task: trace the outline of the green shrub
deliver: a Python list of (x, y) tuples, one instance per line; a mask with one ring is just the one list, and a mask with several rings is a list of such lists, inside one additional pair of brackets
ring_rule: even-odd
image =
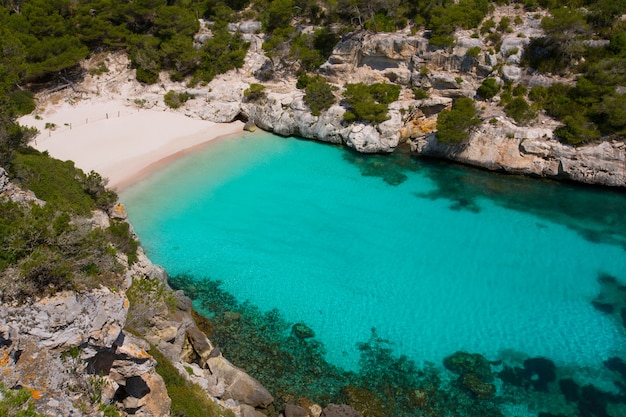
[(320, 76), (313, 77), (306, 83), (304, 101), (306, 105), (310, 108), (313, 115), (318, 116), (324, 111), (330, 108), (334, 104), (336, 100), (333, 93), (334, 89), (324, 78)]
[(515, 47), (506, 51), (506, 57), (509, 57), (515, 55), (519, 52), (519, 48)]
[(430, 94), (426, 91), (420, 88), (414, 88), (413, 91), (414, 98), (417, 100), (426, 99), (430, 97)]
[(481, 84), (477, 90), (478, 95), (485, 99), (490, 99), (497, 95), (501, 88), (496, 79), (494, 78), (486, 78)]
[(138, 279), (135, 278), (126, 293), (130, 304), (126, 326), (132, 330), (140, 332), (151, 324), (149, 320), (162, 314), (165, 315), (175, 310), (177, 302), (172, 292), (162, 282), (157, 279), (144, 278)]
[(506, 16), (502, 17), (497, 27), (497, 30), (501, 32), (509, 32), (511, 31), (510, 24), (510, 18)]
[(267, 98), (265, 91), (266, 87), (262, 84), (252, 83), (244, 92), (244, 98), (246, 102), (259, 102)]
[(525, 96), (527, 93), (528, 92), (528, 88), (523, 84), (517, 84), (512, 90), (512, 95), (516, 97)]
[(0, 383), (0, 416), (5, 417), (43, 417), (43, 415), (36, 412), (34, 406), (31, 391), (28, 389), (23, 387), (19, 389), (9, 389), (2, 383)]
[(51, 204), (57, 204), (76, 214), (86, 214), (97, 207), (93, 198), (87, 193), (82, 185), (81, 181), (85, 181), (86, 176), (83, 172), (75, 167), (73, 161), (59, 161), (31, 148), (22, 150), (16, 154), (12, 168), (12, 176), (18, 179), (22, 186), (33, 191), (37, 197)]
[(124, 221), (117, 221), (113, 220), (108, 229), (111, 241), (117, 249), (123, 252), (127, 256), (129, 266), (138, 260), (137, 250), (139, 246), (139, 242), (134, 237), (131, 232), (129, 223)]
[(374, 124), (379, 124), (388, 119), (388, 104), (398, 99), (400, 90), (400, 86), (393, 84), (383, 84), (379, 83), (368, 85), (361, 83), (355, 84), (346, 84), (346, 88), (344, 95), (349, 108), (344, 114), (344, 121), (351, 122), (359, 121)]
[(444, 110), (439, 113), (437, 121), (437, 137), (440, 142), (449, 143), (460, 143), (467, 139), (471, 128), (479, 124), (480, 120), (477, 116), (477, 111), (473, 99), (463, 97), (456, 100), (451, 110)]
[(494, 20), (490, 18), (484, 22), (480, 29), (481, 34), (485, 34), (491, 32), (492, 29), (496, 27), (496, 24)]
[(157, 348), (153, 347), (149, 352), (157, 362), (156, 371), (164, 380), (168, 394), (172, 401), (170, 410), (172, 416), (191, 417), (209, 417), (232, 416), (231, 412), (223, 410), (220, 406), (211, 400), (200, 386), (186, 380), (165, 356), (159, 352)]
[(140, 82), (146, 84), (154, 84), (158, 81), (158, 77), (159, 77), (158, 73), (147, 70), (139, 66), (136, 70), (136, 79)]
[(469, 48), (468, 49), (465, 55), (474, 58), (478, 58), (480, 54), (482, 49), (480, 47), (476, 46), (473, 47)]
[(176, 109), (180, 107), (187, 101), (194, 98), (194, 95), (190, 94), (186, 92), (182, 92), (178, 93), (170, 89), (164, 96), (164, 100), (165, 104), (171, 108)]
[(536, 117), (536, 113), (531, 107), (527, 101), (522, 97), (514, 97), (505, 105), (504, 109), (506, 114), (520, 124), (525, 124), (531, 121)]
[(0, 202), (0, 241), (4, 242), (0, 250), (0, 293), (2, 300), (14, 300), (22, 302), (34, 296), (48, 295), (63, 290), (79, 290), (95, 288), (104, 285), (112, 288), (119, 285), (121, 268), (115, 257), (115, 251), (111, 246), (111, 239), (103, 229), (92, 229), (90, 224), (77, 218), (73, 214), (59, 206), (48, 204), (42, 207), (33, 204), (27, 205), (8, 202)]
[(600, 133), (594, 125), (583, 117), (567, 115), (562, 120), (564, 126), (557, 128), (555, 132), (556, 137), (562, 142), (576, 146), (591, 142), (600, 138)]

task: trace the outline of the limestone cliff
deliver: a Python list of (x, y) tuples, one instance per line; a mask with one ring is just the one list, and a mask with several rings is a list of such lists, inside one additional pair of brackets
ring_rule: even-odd
[(583, 183), (622, 187), (626, 185), (626, 143), (618, 141), (606, 141), (598, 144), (575, 147), (562, 144), (552, 138), (552, 130), (544, 128), (530, 128), (518, 127), (506, 120), (498, 119), (496, 123), (485, 122), (472, 132), (467, 142), (460, 144), (451, 144), (439, 143), (435, 134), (426, 134), (410, 141), (411, 149), (418, 155), (446, 158), (459, 162), (482, 167), (487, 169), (534, 176), (571, 180)]
[[(552, 136), (557, 122), (541, 114), (532, 126), (518, 126), (504, 114), (497, 97), (480, 103), (480, 115), (484, 122), (462, 146), (437, 144), (435, 136), (437, 114), (458, 97), (475, 97), (477, 88), (486, 77), (493, 77), (499, 82), (518, 82), (531, 87), (538, 85), (546, 86), (558, 82), (570, 83), (574, 80), (550, 76), (520, 66), (521, 56), (530, 39), (542, 35), (541, 22), (545, 12), (529, 15), (511, 7), (498, 7), (494, 13), (494, 19), (520, 17), (511, 30), (503, 35), (497, 53), (486, 43), (484, 37), (478, 37), (470, 31), (458, 31), (455, 35), (456, 45), (450, 48), (438, 48), (430, 45), (425, 33), (380, 33), (358, 32), (346, 34), (335, 47), (327, 62), (320, 67), (320, 72), (341, 90), (347, 83), (391, 82), (403, 86), (401, 98), (390, 106), (389, 120), (376, 126), (343, 122), (344, 108), (340, 102), (318, 116), (313, 116), (303, 101), (304, 93), (295, 87), (295, 78), (283, 72), (263, 83), (267, 88), (266, 100), (245, 103), (243, 92), (251, 83), (261, 82), (257, 75), (274, 71), (278, 74), (280, 65), (266, 57), (260, 47), (262, 35), (246, 34), (253, 46), (249, 52), (243, 70), (217, 77), (210, 85), (211, 90), (204, 104), (190, 104), (186, 113), (215, 121), (228, 122), (238, 117), (252, 121), (261, 128), (285, 136), (294, 135), (332, 143), (342, 143), (360, 152), (369, 153), (392, 152), (402, 141), (409, 140), (417, 155), (440, 157), (495, 170), (612, 186), (626, 186), (623, 142), (605, 141), (576, 148), (559, 142)], [(412, 88), (419, 88), (428, 92), (430, 99), (415, 100), (412, 96)]]

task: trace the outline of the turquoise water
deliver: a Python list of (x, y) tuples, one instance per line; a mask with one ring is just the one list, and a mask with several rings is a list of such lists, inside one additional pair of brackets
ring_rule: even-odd
[(522, 354), (549, 357), (559, 366), (598, 367), (609, 357), (624, 354), (626, 331), (614, 318), (595, 309), (590, 302), (600, 293), (599, 274), (609, 274), (626, 284), (626, 194), (495, 174), (429, 161), (421, 161), (401, 155), (365, 157), (335, 146), (261, 133), (220, 141), (172, 163), (120, 194), (148, 256), (171, 274), (186, 273), (223, 280), (223, 289), (265, 311), (277, 308), (289, 322), (306, 322), (326, 347), (329, 362), (354, 370), (358, 356), (357, 343), (367, 341), (374, 326), (380, 336), (393, 342), (395, 350), (419, 362), (441, 363), (442, 358), (458, 350), (478, 352), (491, 359)]

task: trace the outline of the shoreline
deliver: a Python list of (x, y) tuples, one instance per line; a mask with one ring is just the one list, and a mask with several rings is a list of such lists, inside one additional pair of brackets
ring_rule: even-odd
[(232, 136), (243, 132), (244, 123), (239, 121), (222, 124), (188, 117), (180, 113), (166, 110), (142, 109), (126, 105), (124, 102), (113, 100), (85, 101), (72, 105), (67, 103), (50, 105), (49, 109), (23, 117), (19, 120), (20, 124), (37, 128), (40, 133), (29, 143), (37, 150), (46, 151), (52, 156), (61, 160), (70, 160), (87, 173), (93, 170), (108, 180), (108, 187), (117, 191), (129, 186), (165, 164), (177, 158), (202, 147), (215, 140)]

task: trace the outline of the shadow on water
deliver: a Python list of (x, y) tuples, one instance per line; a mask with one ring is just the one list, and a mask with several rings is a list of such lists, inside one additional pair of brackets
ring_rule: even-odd
[[(357, 344), (360, 355), (358, 372), (347, 371), (326, 362), (324, 345), (316, 339), (314, 331), (304, 323), (288, 323), (277, 310), (264, 312), (247, 302), (238, 302), (235, 297), (220, 288), (221, 282), (208, 279), (197, 279), (188, 275), (178, 275), (169, 280), (173, 288), (182, 290), (194, 300), (194, 305), (211, 323), (203, 327), (212, 331), (209, 336), (229, 360), (259, 380), (276, 399), (266, 412), (276, 417), (287, 403), (309, 406), (312, 402), (322, 404), (348, 404), (363, 415), (370, 417), (413, 417), (429, 416), (500, 417), (519, 415), (587, 417), (616, 417), (626, 415), (626, 361), (619, 357), (609, 358), (600, 369), (559, 368), (549, 358), (528, 356), (520, 352), (503, 352), (500, 358), (486, 358), (478, 353), (457, 352), (445, 358), (442, 364), (427, 363), (420, 367), (409, 357), (394, 352), (392, 343), (379, 337), (373, 328), (370, 339)], [(609, 304), (616, 312), (626, 306), (626, 287), (613, 277), (600, 273), (598, 280), (602, 288), (594, 303), (601, 302), (600, 314), (607, 314)], [(598, 374), (602, 382), (601, 389), (594, 385)], [(614, 388), (606, 390), (606, 381)]]
[(397, 151), (389, 155), (364, 155), (346, 149), (343, 158), (358, 167), (362, 175), (379, 177), (389, 185), (396, 186), (406, 181), (411, 173), (418, 172), (431, 180), (435, 188), (431, 191), (413, 193), (418, 198), (450, 200), (452, 210), (468, 210), (479, 214), (481, 200), (488, 199), (503, 207), (531, 214), (548, 221), (563, 225), (577, 232), (590, 242), (620, 245), (626, 250), (626, 191), (592, 186), (492, 172), (447, 162), (413, 157), (407, 152)]

